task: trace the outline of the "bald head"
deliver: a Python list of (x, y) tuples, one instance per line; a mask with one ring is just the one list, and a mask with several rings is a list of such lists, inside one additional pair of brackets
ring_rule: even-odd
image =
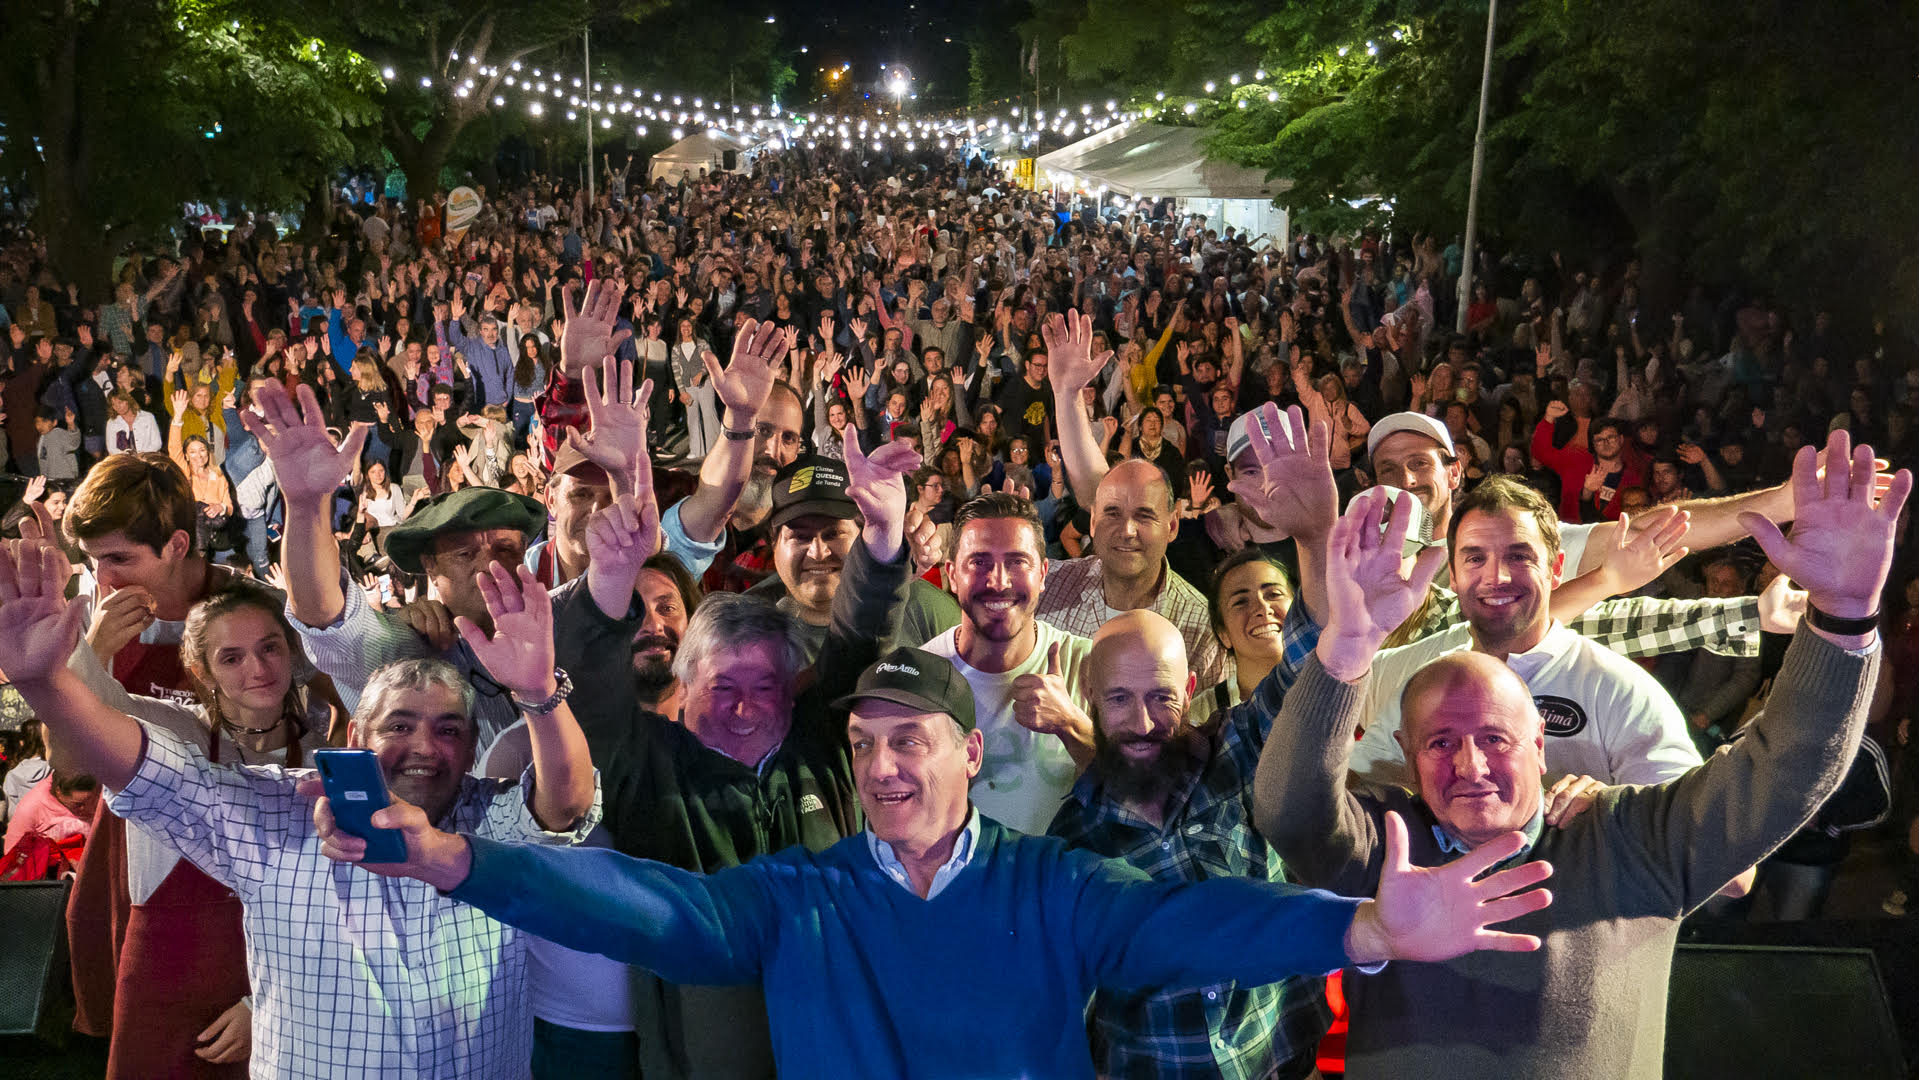
[(1131, 668), (1159, 670), (1176, 677), (1173, 681), (1183, 689), (1189, 673), (1184, 640), (1177, 627), (1154, 610), (1141, 609), (1121, 613), (1105, 622), (1094, 635), (1088, 661), (1092, 684), (1091, 696), (1097, 697), (1109, 674)]
[(1418, 792), (1443, 827), (1459, 840), (1475, 846), (1526, 826), (1541, 807), (1541, 778), (1544, 771), (1544, 727), (1528, 687), (1504, 662), (1481, 652), (1456, 652), (1440, 657), (1420, 669), (1407, 684), (1401, 696), (1401, 729), (1394, 734), (1414, 772)]
[(1172, 489), (1164, 472), (1153, 463), (1135, 459), (1113, 466), (1098, 485), (1091, 517), (1091, 538), (1106, 581), (1109, 601), (1116, 607), (1131, 607), (1135, 604), (1118, 601), (1115, 597), (1139, 598), (1155, 591), (1165, 571), (1165, 553), (1177, 527)]

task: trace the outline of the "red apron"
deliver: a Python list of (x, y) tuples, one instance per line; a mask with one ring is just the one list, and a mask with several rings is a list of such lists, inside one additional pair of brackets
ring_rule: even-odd
[(214, 1066), (194, 1054), (199, 1033), (248, 993), (241, 900), (184, 859), (177, 864), (146, 903), (132, 905), (119, 965), (107, 1080), (209, 1080), (246, 1077), (247, 1062)]

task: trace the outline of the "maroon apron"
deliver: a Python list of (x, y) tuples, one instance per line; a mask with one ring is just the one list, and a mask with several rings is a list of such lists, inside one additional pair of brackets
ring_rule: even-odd
[(119, 960), (107, 1080), (207, 1080), (246, 1077), (247, 1062), (216, 1066), (195, 1055), (198, 1034), (249, 992), (240, 899), (188, 862), (182, 859), (145, 903), (132, 905)]

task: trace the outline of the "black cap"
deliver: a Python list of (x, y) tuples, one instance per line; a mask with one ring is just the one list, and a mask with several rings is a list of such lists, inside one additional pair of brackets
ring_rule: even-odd
[(949, 714), (964, 730), (971, 732), (977, 726), (974, 694), (969, 684), (948, 659), (917, 648), (896, 647), (862, 672), (854, 691), (832, 702), (834, 707), (851, 709), (861, 699), (877, 699), (927, 711)]
[(768, 523), (768, 531), (775, 534), (781, 525), (795, 517), (818, 515), (847, 520), (859, 518), (858, 507), (846, 493), (848, 476), (843, 462), (817, 455), (802, 455), (777, 473), (773, 481), (772, 508)]

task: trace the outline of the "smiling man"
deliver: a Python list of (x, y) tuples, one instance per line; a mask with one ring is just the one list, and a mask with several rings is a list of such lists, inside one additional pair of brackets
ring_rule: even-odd
[[(1352, 1019), (1346, 1073), (1355, 1080), (1398, 1076), (1659, 1077), (1662, 1070), (1671, 958), (1681, 919), (1794, 833), (1839, 785), (1859, 745), (1880, 660), (1875, 611), (1892, 558), (1894, 532), (1912, 478), (1902, 471), (1883, 500), (1875, 497), (1871, 450), (1854, 455), (1844, 431), (1834, 434), (1830, 456), (1851, 466), (1820, 481), (1811, 448), (1801, 452), (1793, 471), (1800, 516), (1789, 541), (1771, 524), (1755, 531), (1768, 556), (1809, 592), (1808, 609), (1752, 736), (1671, 781), (1605, 787), (1586, 810), (1551, 827), (1542, 777), (1550, 767), (1555, 716), (1540, 708), (1513, 651), (1539, 620), (1509, 611), (1484, 620), (1486, 648), (1436, 657), (1394, 690), (1405, 715), (1396, 739), (1414, 765), (1413, 787), (1350, 781), (1348, 769), (1381, 642), (1423, 598), (1439, 554), (1429, 548), (1408, 570), (1401, 556), (1411, 514), (1398, 510), (1382, 538), (1380, 499), (1357, 499), (1328, 542), (1326, 625), (1276, 721), (1256, 775), (1256, 826), (1304, 883), (1361, 892), (1401, 859), (1394, 816), (1413, 822), (1410, 862), (1428, 866), (1507, 842), (1516, 830), (1527, 838), (1518, 865), (1550, 859), (1557, 887), (1555, 904), (1516, 923), (1546, 941), (1534, 955), (1477, 957), (1440, 966), (1400, 965), (1346, 980)], [(1552, 518), (1542, 499), (1487, 492), (1489, 478), (1457, 508), (1454, 571), (1482, 609), (1524, 609), (1535, 602), (1510, 580), (1536, 578), (1560, 562), (1527, 519)]]
[[(422, 880), (496, 917), (574, 948), (594, 950), (682, 982), (764, 987), (781, 1076), (854, 1078), (1032, 1076), (1077, 1080), (1096, 1075), (1079, 1027), (1094, 989), (1193, 989), (1230, 982), (1265, 984), (1285, 977), (1389, 960), (1443, 960), (1472, 949), (1527, 949), (1537, 942), (1484, 929), (1548, 905), (1543, 889), (1509, 897), (1551, 872), (1538, 863), (1472, 880), (1520, 845), (1510, 836), (1432, 875), (1402, 875), (1391, 857), (1379, 901), (1359, 901), (1236, 877), (1181, 884), (1153, 881), (1131, 866), (1009, 830), (968, 803), (968, 783), (984, 759), (969, 685), (946, 660), (904, 647), (870, 665), (840, 704), (851, 708), (845, 728), (866, 829), (820, 852), (795, 847), (705, 876), (611, 852), (589, 851), (559, 860), (530, 845), (504, 845), (437, 831), (418, 808), (396, 806), (385, 820), (406, 832), (410, 860), (368, 870)], [(334, 831), (324, 803), (315, 822), (335, 858), (358, 862), (365, 843)]]

